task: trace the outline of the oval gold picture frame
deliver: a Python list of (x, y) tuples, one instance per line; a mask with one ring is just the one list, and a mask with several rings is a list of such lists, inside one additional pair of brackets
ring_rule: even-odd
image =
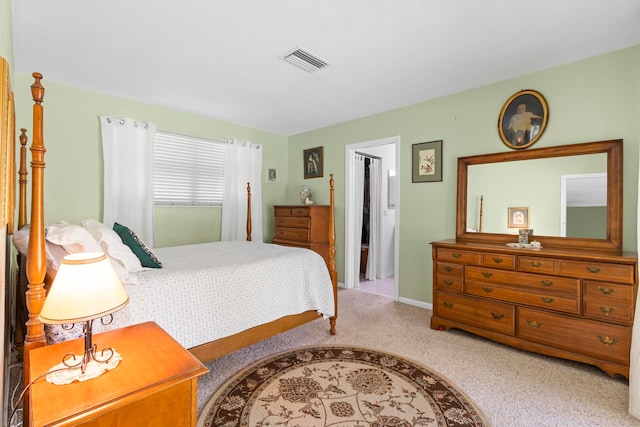
[(500, 113), (498, 124), (498, 131), (501, 139), (504, 144), (513, 149), (523, 149), (531, 146), (541, 137), (546, 127), (548, 120), (548, 106), (546, 101), (542, 94), (534, 90), (523, 90), (516, 93), (509, 98), (504, 105)]

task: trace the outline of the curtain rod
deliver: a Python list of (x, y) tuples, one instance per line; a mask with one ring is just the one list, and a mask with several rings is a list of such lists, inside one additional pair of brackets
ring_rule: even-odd
[(382, 158), (378, 156), (368, 154), (355, 151), (355, 154), (358, 154), (366, 157), (375, 159), (382, 160)]

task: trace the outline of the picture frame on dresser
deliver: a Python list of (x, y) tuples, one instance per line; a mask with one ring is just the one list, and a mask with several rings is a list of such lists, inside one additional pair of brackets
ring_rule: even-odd
[(508, 207), (507, 218), (508, 228), (526, 229), (529, 228), (529, 209), (525, 207)]

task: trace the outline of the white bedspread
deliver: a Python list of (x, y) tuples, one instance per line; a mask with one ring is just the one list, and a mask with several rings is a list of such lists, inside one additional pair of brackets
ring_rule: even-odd
[(136, 273), (139, 283), (134, 285), (124, 285), (130, 299), (129, 305), (115, 314), (113, 323), (105, 327), (94, 321), (94, 332), (112, 329), (148, 321), (155, 321), (186, 348), (197, 346), (291, 314), (296, 314), (309, 310), (315, 310), (327, 317), (334, 315), (334, 299), (330, 277), (323, 258), (311, 250), (287, 247), (264, 243), (234, 241), (161, 248), (155, 248), (154, 252), (162, 262), (163, 268)]

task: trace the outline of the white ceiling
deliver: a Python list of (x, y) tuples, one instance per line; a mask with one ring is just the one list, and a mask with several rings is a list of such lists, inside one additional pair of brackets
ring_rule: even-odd
[[(283, 135), (291, 135), (477, 87), (600, 54), (640, 44), (640, 1), (636, 0), (372, 0), (64, 0), (12, 0), (15, 71), (28, 74), (37, 70), (50, 80), (147, 103), (161, 105)], [(332, 63), (312, 75), (278, 58), (298, 46)]]

